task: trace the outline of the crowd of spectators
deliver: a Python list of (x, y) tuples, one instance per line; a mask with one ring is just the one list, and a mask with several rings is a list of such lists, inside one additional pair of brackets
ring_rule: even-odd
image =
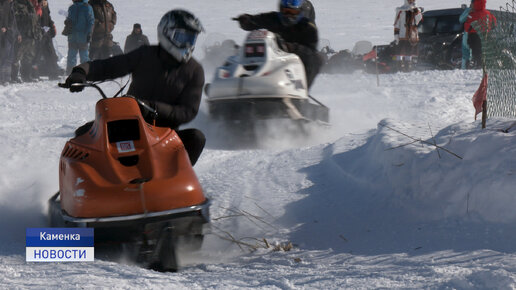
[[(117, 17), (114, 6), (108, 0), (73, 0), (67, 12), (62, 32), (68, 39), (68, 49), (66, 69), (59, 66), (59, 58), (54, 45), (54, 39), (57, 34), (56, 26), (51, 16), (48, 0), (0, 0), (0, 85), (7, 85), (11, 83), (32, 82), (47, 78), (52, 80), (56, 80), (68, 73), (77, 62), (77, 53), (81, 63), (97, 59), (104, 59), (123, 52), (117, 42), (113, 41), (112, 32), (116, 26)], [(127, 38), (125, 46), (125, 53), (143, 45), (150, 45), (147, 37), (143, 35), (140, 24), (135, 24), (132, 32)]]

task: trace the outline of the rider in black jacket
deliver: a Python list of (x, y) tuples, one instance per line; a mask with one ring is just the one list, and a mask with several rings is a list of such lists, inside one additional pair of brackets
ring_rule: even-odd
[(266, 29), (280, 36), (283, 41), (283, 49), (288, 52), (293, 53), (299, 56), (305, 67), (307, 79), (308, 87), (311, 86), (323, 63), (321, 58), (317, 51), (318, 37), (318, 30), (315, 24), (307, 16), (315, 18), (315, 16), (304, 15), (305, 13), (303, 6), (307, 0), (280, 0), (279, 12), (271, 12), (254, 15), (244, 14), (237, 17), (241, 28), (247, 31), (259, 29)]
[[(148, 122), (155, 122), (156, 126), (169, 127), (175, 130), (183, 142), (190, 158), (192, 165), (196, 162), (205, 145), (205, 136), (200, 130), (194, 129), (178, 130), (179, 126), (194, 119), (198, 112), (204, 84), (204, 72), (202, 67), (196, 60), (191, 57), (197, 36), (203, 29), (199, 20), (189, 12), (182, 10), (173, 10), (164, 15), (158, 27), (159, 46), (142, 46), (127, 54), (117, 56), (102, 60), (97, 60), (76, 66), (66, 81), (67, 85), (89, 81), (98, 81), (118, 78), (132, 73), (132, 81), (128, 93), (154, 108), (157, 112), (157, 118), (142, 108), (142, 113)], [(78, 91), (84, 87), (70, 86), (70, 91)]]

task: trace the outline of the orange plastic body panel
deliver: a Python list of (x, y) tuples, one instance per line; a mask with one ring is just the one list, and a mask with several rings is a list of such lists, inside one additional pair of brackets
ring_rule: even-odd
[[(59, 178), (62, 209), (71, 217), (101, 217), (120, 216), (162, 211), (201, 204), (206, 200), (183, 144), (177, 134), (172, 129), (156, 127), (145, 122), (136, 101), (129, 97), (102, 99), (96, 104), (96, 117), (92, 127), (88, 132), (67, 142), (60, 158), (60, 171)], [(110, 143), (108, 136), (108, 123), (121, 120), (138, 120), (139, 140), (126, 140)], [(129, 165), (119, 161), (125, 158), (134, 161)]]

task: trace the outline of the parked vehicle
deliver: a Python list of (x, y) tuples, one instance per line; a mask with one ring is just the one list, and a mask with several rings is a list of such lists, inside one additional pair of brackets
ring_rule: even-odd
[(423, 13), (423, 20), (418, 28), (420, 37), (418, 51), (419, 53), (418, 66), (428, 67), (442, 69), (452, 69), (461, 67), (462, 55), (462, 37), (464, 30), (464, 25), (458, 21), (465, 8), (455, 8), (453, 9), (431, 10)]
[[(462, 8), (455, 8), (423, 11), (423, 18), (418, 27), (419, 34), (418, 57), (412, 57), (408, 60), (404, 59), (399, 59), (396, 55), (396, 47), (394, 41), (389, 44), (381, 45), (377, 45), (373, 47), (377, 54), (377, 58), (370, 58), (364, 61), (364, 65), (365, 71), (374, 73), (378, 70), (379, 73), (384, 73), (413, 70), (442, 69), (456, 69), (461, 68), (462, 54), (462, 39), (464, 31), (464, 25), (458, 20), (466, 7), (464, 4)], [(356, 57), (350, 54), (341, 53), (340, 58), (328, 59), (328, 68), (324, 72), (337, 73), (344, 73), (362, 67), (356, 63)], [(511, 13), (492, 10), (488, 10), (497, 18), (509, 17), (503, 13)], [(510, 18), (516, 19), (515, 15)], [(347, 57), (346, 62), (342, 59)], [(338, 60), (339, 63), (333, 63)]]

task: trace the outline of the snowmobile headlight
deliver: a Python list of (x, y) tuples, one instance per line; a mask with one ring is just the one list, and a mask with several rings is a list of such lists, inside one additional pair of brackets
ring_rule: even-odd
[(245, 56), (246, 58), (253, 57), (263, 57), (265, 54), (265, 45), (262, 43), (253, 43), (249, 44), (246, 44), (245, 47)]

